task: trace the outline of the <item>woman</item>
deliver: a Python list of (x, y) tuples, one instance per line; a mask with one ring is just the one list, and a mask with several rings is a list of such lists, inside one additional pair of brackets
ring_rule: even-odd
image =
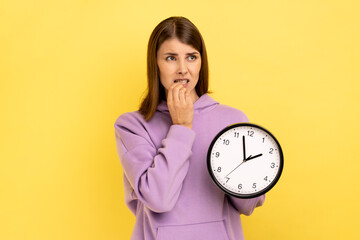
[(235, 240), (244, 239), (239, 213), (249, 215), (253, 212), (254, 208), (263, 204), (265, 196), (249, 199), (238, 199), (227, 195), (213, 183), (207, 171), (206, 158), (208, 148), (212, 140), (218, 132), (230, 124), (249, 121), (241, 110), (220, 104), (208, 95), (208, 67), (206, 50), (200, 31), (185, 17), (171, 17), (161, 22), (154, 30), (149, 38), (147, 63), (148, 77), (148, 92), (138, 111), (123, 114), (115, 121), (115, 127), (117, 150), (124, 172), (125, 203), (137, 218), (131, 239), (137, 240), (146, 239), (161, 239), (185, 240), (189, 239), (226, 240), (231, 239)]

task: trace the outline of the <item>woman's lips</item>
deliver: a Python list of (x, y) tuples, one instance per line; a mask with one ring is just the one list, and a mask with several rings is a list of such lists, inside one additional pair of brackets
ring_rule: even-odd
[(180, 82), (181, 84), (185, 84), (189, 82), (189, 80), (187, 79), (177, 79), (173, 82), (175, 83)]

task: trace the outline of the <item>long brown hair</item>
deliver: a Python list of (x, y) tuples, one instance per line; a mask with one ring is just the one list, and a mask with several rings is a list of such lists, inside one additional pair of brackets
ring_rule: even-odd
[(172, 38), (176, 38), (181, 42), (185, 44), (190, 45), (196, 49), (201, 54), (201, 65), (198, 82), (195, 88), (197, 95), (200, 96), (206, 93), (209, 93), (208, 88), (208, 65), (207, 54), (204, 41), (199, 31), (191, 21), (184, 17), (169, 17), (158, 24), (153, 31), (149, 39), (147, 54), (147, 77), (148, 83), (147, 94), (140, 105), (139, 111), (144, 117), (146, 121), (150, 120), (153, 116), (161, 100), (166, 100), (165, 92), (164, 88), (160, 82), (159, 75), (159, 69), (157, 65), (157, 52), (163, 42)]

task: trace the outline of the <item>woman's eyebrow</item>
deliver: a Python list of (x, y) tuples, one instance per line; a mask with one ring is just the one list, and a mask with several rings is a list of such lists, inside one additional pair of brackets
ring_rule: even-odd
[[(176, 56), (179, 54), (175, 53), (167, 52), (168, 53), (164, 53), (164, 55), (172, 55)], [(186, 53), (186, 55), (191, 55), (200, 54), (197, 52), (194, 52), (190, 53)]]

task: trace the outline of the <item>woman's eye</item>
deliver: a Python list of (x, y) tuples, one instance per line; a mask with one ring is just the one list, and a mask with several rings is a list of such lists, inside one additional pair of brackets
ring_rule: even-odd
[(172, 56), (168, 56), (166, 59), (167, 60), (169, 60), (172, 61), (176, 59)]
[(189, 55), (189, 60), (194, 61), (197, 57), (193, 55), (191, 55), (190, 57)]

